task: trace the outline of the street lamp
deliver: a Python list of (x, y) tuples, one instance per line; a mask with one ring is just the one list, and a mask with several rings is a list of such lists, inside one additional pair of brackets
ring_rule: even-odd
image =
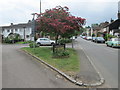
[(33, 39), (31, 40), (35, 41), (35, 14), (37, 13), (33, 13), (30, 15), (33, 15), (32, 24), (32, 37)]
[(24, 37), (24, 43), (25, 41), (25, 28), (27, 27), (23, 27), (24, 31), (23, 33)]

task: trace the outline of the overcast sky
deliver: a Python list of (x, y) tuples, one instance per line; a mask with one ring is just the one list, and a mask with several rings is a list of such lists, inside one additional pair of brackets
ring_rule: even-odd
[[(120, 0), (41, 0), (42, 6), (42, 12), (43, 12), (47, 9), (54, 8), (54, 7), (59, 5), (61, 6), (65, 6), (69, 7), (69, 10), (72, 15), (84, 18), (86, 18), (87, 21), (86, 26), (89, 25), (96, 23), (102, 23), (100, 22), (110, 21), (111, 18), (115, 20), (116, 18), (117, 20), (118, 5), (118, 1), (120, 1)], [(39, 10), (40, 0), (0, 0), (0, 26), (5, 25), (10, 25), (10, 23), (18, 24), (19, 23), (25, 23), (32, 19), (32, 17), (31, 13), (39, 13)]]

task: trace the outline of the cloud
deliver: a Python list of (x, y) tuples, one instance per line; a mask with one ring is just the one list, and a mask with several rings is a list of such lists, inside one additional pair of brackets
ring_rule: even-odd
[[(42, 12), (44, 12), (46, 8), (47, 9), (54, 8), (54, 7), (59, 5), (64, 6), (68, 6), (72, 15), (78, 16), (86, 18), (88, 22), (87, 23), (89, 24), (102, 21), (107, 20), (111, 18), (116, 18), (117, 10), (117, 3), (119, 0), (87, 0), (41, 0), (42, 2)], [(0, 14), (1, 12), (0, 19), (0, 25), (4, 25), (14, 22), (12, 23), (17, 23), (26, 22), (30, 19), (32, 19), (32, 17), (31, 13), (35, 13), (33, 12), (39, 13), (39, 8), (40, 0), (0, 0)]]

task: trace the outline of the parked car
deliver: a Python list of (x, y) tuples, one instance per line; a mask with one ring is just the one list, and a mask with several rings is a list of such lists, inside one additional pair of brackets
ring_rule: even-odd
[(86, 39), (86, 36), (82, 36), (83, 39)]
[(92, 37), (91, 36), (87, 36), (86, 39), (88, 40), (92, 40)]
[(110, 40), (106, 41), (106, 45), (108, 46), (115, 47), (120, 47), (120, 38), (111, 38)]
[(53, 40), (48, 39), (50, 38), (38, 38), (36, 41), (37, 44), (42, 45), (51, 45), (55, 44), (55, 41)]
[(82, 35), (79, 36), (82, 38)]
[(105, 39), (102, 37), (96, 37), (95, 40), (96, 43), (105, 43)]
[(95, 42), (96, 37), (92, 37), (92, 41)]
[(73, 40), (77, 39), (77, 36), (73, 36), (69, 39), (73, 39)]

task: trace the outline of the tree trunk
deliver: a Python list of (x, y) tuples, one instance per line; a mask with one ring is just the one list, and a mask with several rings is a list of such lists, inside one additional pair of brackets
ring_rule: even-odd
[(60, 35), (56, 35), (55, 42), (55, 44), (58, 44), (57, 40), (58, 42), (58, 36)]

